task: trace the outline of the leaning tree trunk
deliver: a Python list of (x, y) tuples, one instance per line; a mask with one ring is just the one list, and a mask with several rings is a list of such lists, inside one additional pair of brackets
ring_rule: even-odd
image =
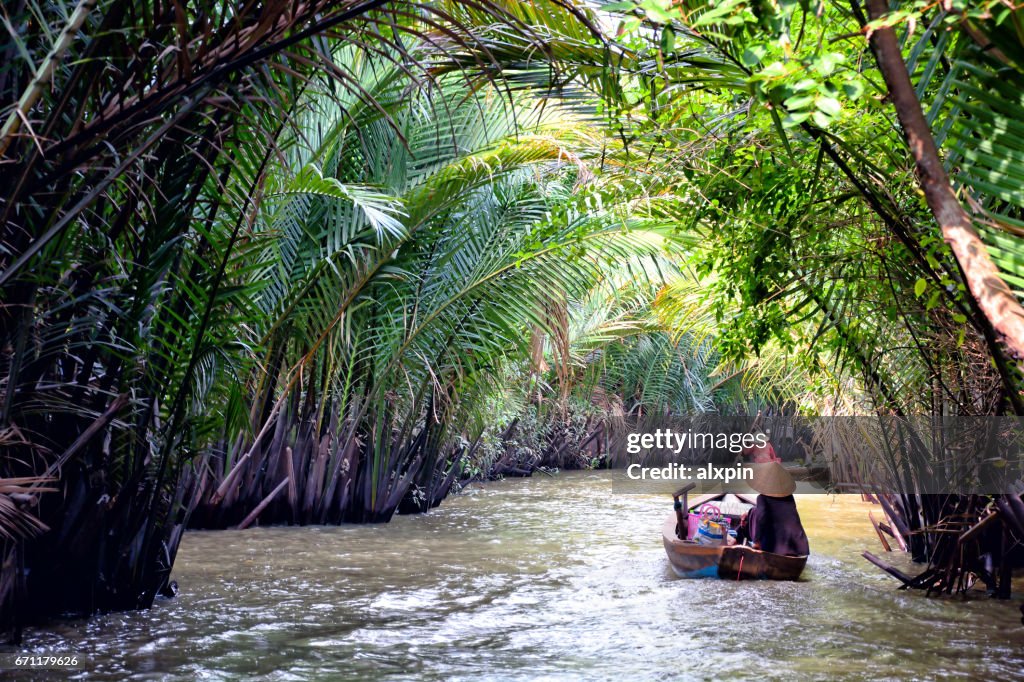
[[(901, 52), (895, 31), (892, 27), (882, 27), (870, 33), (870, 43), (885, 81), (906, 141), (916, 164), (920, 184), (929, 207), (962, 270), (968, 289), (984, 316), (1015, 358), (1024, 358), (1024, 309), (1002, 278), (966, 211), (957, 199), (922, 111)], [(870, 20), (875, 21), (889, 12), (887, 0), (866, 0)]]

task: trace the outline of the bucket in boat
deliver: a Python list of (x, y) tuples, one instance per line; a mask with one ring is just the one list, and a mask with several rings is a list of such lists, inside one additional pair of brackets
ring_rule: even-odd
[(700, 507), (696, 513), (691, 512), (688, 517), (688, 533), (687, 538), (700, 544), (711, 545), (726, 543), (730, 528), (730, 520), (722, 514), (718, 507), (710, 503), (706, 503)]

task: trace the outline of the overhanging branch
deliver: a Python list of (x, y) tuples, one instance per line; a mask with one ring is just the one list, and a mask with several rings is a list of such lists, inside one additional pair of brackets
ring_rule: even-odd
[[(1002, 278), (971, 220), (955, 195), (916, 95), (893, 27), (882, 27), (871, 32), (870, 43), (892, 100), (907, 143), (916, 164), (919, 182), (929, 207), (940, 227), (944, 239), (950, 247), (962, 270), (967, 287), (982, 312), (1013, 356), (1018, 359), (1024, 358), (1024, 309)], [(869, 17), (874, 22), (889, 12), (887, 0), (866, 0)]]

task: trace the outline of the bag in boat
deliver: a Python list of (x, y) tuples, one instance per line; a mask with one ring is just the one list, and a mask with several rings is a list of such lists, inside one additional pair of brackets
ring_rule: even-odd
[(706, 545), (716, 545), (725, 543), (729, 530), (729, 519), (723, 516), (718, 507), (706, 503), (698, 510), (699, 518), (696, 532), (693, 539), (699, 544)]

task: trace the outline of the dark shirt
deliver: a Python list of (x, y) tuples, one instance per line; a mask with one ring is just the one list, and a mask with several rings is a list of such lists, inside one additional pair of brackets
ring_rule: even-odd
[(756, 542), (761, 550), (781, 555), (796, 556), (805, 556), (809, 554), (808, 541), (800, 520), (794, 497), (790, 495), (785, 497), (771, 497), (763, 494), (758, 496), (757, 506), (748, 513), (748, 536)]

